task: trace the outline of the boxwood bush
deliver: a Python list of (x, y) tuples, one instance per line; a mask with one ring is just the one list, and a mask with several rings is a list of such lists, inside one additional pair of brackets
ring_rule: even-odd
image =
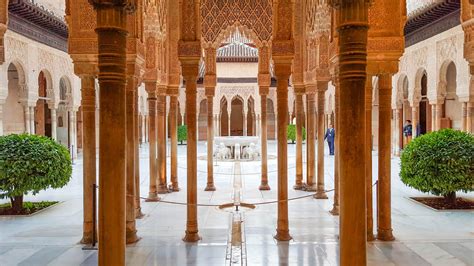
[[(292, 144), (294, 144), (296, 140), (296, 125), (292, 124), (289, 124), (287, 127), (287, 139), (290, 140), (291, 140)], [(303, 142), (306, 138), (306, 131), (304, 127), (302, 128)]]
[(426, 134), (416, 138), (409, 143), (403, 151), (401, 157), (401, 170), (400, 175), (403, 183), (422, 192), (429, 192), (435, 195), (439, 195), (444, 196), (448, 204), (456, 205), (456, 191), (462, 191), (466, 192), (473, 191), (474, 179), (474, 137), (472, 134), (450, 129), (444, 129), (439, 131)]
[(19, 213), (23, 207), (23, 196), (29, 193), (36, 194), (40, 191), (50, 188), (60, 188), (64, 186), (69, 182), (72, 172), (72, 166), (69, 151), (62, 145), (47, 137), (35, 135), (23, 134), (14, 134), (0, 137), (0, 198), (10, 198), (13, 210)]
[(187, 126), (185, 125), (183, 125), (178, 127), (178, 135), (177, 133), (178, 141), (181, 143), (179, 144), (183, 144), (184, 143), (182, 142), (187, 140)]

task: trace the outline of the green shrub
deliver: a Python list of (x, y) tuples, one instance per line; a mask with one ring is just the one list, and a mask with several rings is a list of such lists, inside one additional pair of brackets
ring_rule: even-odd
[(402, 182), (411, 187), (423, 192), (429, 192), (435, 195), (443, 195), (448, 203), (455, 205), (456, 199), (456, 191), (473, 191), (474, 177), (474, 136), (471, 134), (450, 129), (445, 129), (417, 137), (408, 144), (401, 155), (401, 170), (400, 174)]
[(64, 186), (69, 182), (72, 172), (72, 166), (69, 151), (63, 146), (51, 139), (46, 137), (34, 135), (22, 134), (19, 135), (14, 134), (6, 136), (0, 137), (0, 198), (10, 198), (14, 211), (19, 212), (23, 207), (23, 196), (29, 193), (36, 194), (40, 191), (50, 188), (60, 188)]
[(180, 144), (182, 144), (184, 143), (182, 142), (187, 140), (187, 126), (185, 125), (183, 125), (178, 127), (178, 142), (179, 140)]
[[(296, 140), (296, 125), (292, 124), (291, 124), (287, 126), (287, 139), (290, 140), (291, 140), (292, 144), (294, 144)], [(302, 129), (303, 141), (306, 140), (306, 131), (304, 127)]]

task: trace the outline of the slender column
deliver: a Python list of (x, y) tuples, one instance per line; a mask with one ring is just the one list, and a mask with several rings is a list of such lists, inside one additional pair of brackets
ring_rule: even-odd
[(317, 101), (318, 101), (317, 120), (318, 124), (317, 129), (318, 142), (317, 173), (317, 191), (314, 197), (317, 199), (329, 199), (325, 191), (324, 168), (324, 134), (325, 136), (324, 127), (324, 117), (325, 97), (325, 93), (328, 86), (328, 82), (318, 82)]
[(228, 136), (231, 136), (231, 111), (232, 110), (228, 111)]
[(156, 95), (156, 82), (146, 82), (145, 87), (148, 94), (149, 122), (148, 131), (149, 129), (149, 174), (150, 178), (149, 185), (149, 193), (146, 201), (157, 201), (161, 199), (158, 197), (157, 188), (157, 168), (156, 155), (157, 151), (156, 112), (156, 105), (157, 100)]
[[(171, 142), (171, 190), (175, 192), (180, 190), (178, 183), (178, 157), (177, 159), (178, 148), (177, 144), (178, 144), (177, 132), (178, 104), (177, 95), (170, 95), (170, 120)], [(177, 92), (177, 87), (176, 90)]]
[(365, 86), (365, 143), (364, 147), (365, 153), (365, 168), (366, 182), (367, 218), (367, 241), (373, 241), (375, 238), (373, 232), (373, 202), (372, 197), (373, 193), (372, 188), (372, 90), (372, 77), (368, 74)]
[[(340, 93), (339, 128), (337, 132), (340, 136), (339, 142), (340, 150), (339, 164), (341, 203), (340, 230), (340, 265), (367, 265), (366, 240), (366, 233), (365, 160), (364, 154), (365, 132), (365, 116), (365, 91), (367, 56), (368, 10), (369, 1), (361, 0), (352, 0), (350, 1), (340, 1), (337, 19), (339, 38), (339, 73)], [(390, 117), (386, 122), (390, 123)]]
[(92, 243), (93, 233), (93, 209), (94, 205), (93, 198), (93, 185), (97, 183), (96, 180), (96, 133), (95, 110), (95, 83), (94, 76), (90, 75), (81, 76), (81, 93), (83, 140), (83, 236), (81, 242), (83, 244), (87, 244)]
[(312, 92), (307, 93), (307, 111), (308, 109), (307, 121), (307, 170), (306, 191), (314, 192), (318, 189), (314, 181), (315, 167), (315, 95), (314, 91), (310, 91)]
[(385, 241), (391, 241), (395, 239), (392, 234), (391, 217), (391, 150), (390, 146), (391, 132), (391, 127), (390, 123), (391, 111), (392, 76), (389, 74), (383, 74), (379, 76), (379, 146), (379, 157), (378, 170), (379, 174), (378, 191), (378, 211), (377, 215), (378, 220), (377, 224), (378, 226), (377, 239)]
[(416, 137), (417, 133), (418, 115), (419, 103), (414, 103), (413, 107), (412, 108), (412, 139), (414, 139)]
[(430, 105), (431, 107), (431, 127), (433, 131), (436, 131), (437, 125), (437, 119), (436, 104), (432, 104)]
[(472, 127), (473, 122), (474, 124), (474, 103), (470, 102), (467, 105), (467, 132), (469, 132), (474, 133)]
[(339, 161), (341, 148), (340, 145), (340, 134), (338, 134), (340, 126), (340, 86), (338, 76), (336, 73), (336, 78), (334, 83), (335, 87), (335, 128), (336, 133), (335, 138), (335, 147), (334, 170), (334, 194), (333, 207), (330, 213), (335, 216), (340, 215), (340, 198), (339, 193), (340, 189), (339, 172)]
[(24, 112), (24, 119), (25, 129), (25, 133), (27, 133), (31, 134), (31, 130), (30, 115), (30, 107), (26, 104), (28, 103), (24, 103), (25, 105), (23, 106)]
[(243, 113), (243, 136), (247, 136), (247, 115), (248, 115), (246, 110), (244, 110)]
[(213, 170), (213, 138), (214, 140), (213, 133), (214, 130), (213, 125), (213, 104), (214, 88), (206, 88), (207, 100), (207, 121), (208, 125), (207, 132), (207, 185), (204, 191), (215, 191), (216, 189), (214, 185)]
[(97, 11), (97, 22), (99, 70), (100, 96), (100, 128), (105, 130), (100, 130), (99, 145), (99, 181), (100, 185), (99, 194), (99, 248), (98, 261), (100, 266), (117, 265), (125, 265), (125, 231), (126, 225), (125, 210), (126, 180), (125, 176), (126, 162), (126, 122), (125, 118), (126, 58), (127, 15), (122, 1), (107, 2), (103, 1), (93, 1)]
[(35, 108), (34, 106), (30, 106), (29, 109), (30, 109), (29, 114), (30, 131), (31, 134), (35, 134), (36, 133), (35, 118)]
[(399, 153), (400, 153), (404, 146), (403, 145), (404, 140), (403, 129), (403, 123), (404, 125), (403, 116), (403, 108), (397, 108), (398, 126), (397, 124), (398, 130), (398, 137)]
[(292, 239), (289, 233), (288, 208), (288, 169), (287, 134), (288, 110), (288, 81), (291, 71), (291, 63), (289, 64), (275, 64), (275, 70), (277, 78), (277, 95), (278, 123), (278, 162), (278, 206), (277, 233), (274, 238), (279, 241), (288, 241)]
[(157, 156), (158, 166), (157, 164), (158, 172), (158, 193), (161, 194), (170, 193), (167, 187), (166, 168), (166, 142), (165, 129), (166, 99), (165, 92), (162, 87), (158, 89), (157, 106), (157, 146), (158, 144)]
[[(297, 91), (301, 88), (295, 88), (296, 98), (296, 107), (295, 105), (296, 111), (296, 180), (295, 184), (293, 188), (296, 190), (301, 190), (304, 188), (303, 177), (303, 150), (302, 146), (303, 140), (303, 125), (304, 115), (303, 96), (303, 92)], [(302, 87), (301, 90), (305, 90)]]
[(187, 147), (187, 217), (185, 237), (182, 240), (186, 242), (197, 242), (200, 238), (198, 231), (197, 202), (197, 123), (196, 119), (197, 107), (196, 103), (197, 87), (197, 78), (199, 71), (199, 67), (198, 62), (191, 62), (193, 63), (182, 61), (182, 74), (186, 82), (186, 122), (188, 130)]
[(136, 78), (132, 76), (127, 76), (126, 97), (126, 243), (128, 244), (137, 242), (139, 239), (137, 235), (136, 225), (135, 221), (136, 217), (135, 210), (135, 138), (135, 117), (134, 113), (135, 103), (135, 96), (137, 93), (137, 84)]
[(261, 101), (261, 131), (261, 183), (258, 190), (270, 190), (270, 187), (268, 183), (267, 148), (267, 95), (270, 88), (266, 87), (260, 86), (259, 90)]
[(5, 102), (4, 100), (0, 100), (0, 136), (3, 136), (4, 135), (3, 126), (3, 106)]
[(468, 103), (466, 102), (462, 102), (462, 131), (468, 132), (467, 131), (467, 123), (468, 109), (467, 107)]
[(139, 155), (140, 143), (141, 134), (142, 132), (139, 125), (140, 123), (139, 105), (138, 90), (138, 84), (136, 84), (137, 87), (134, 99), (134, 125), (135, 135), (134, 142), (135, 140), (134, 147), (134, 176), (135, 186), (134, 184), (135, 192), (135, 217), (139, 219), (145, 217), (141, 210), (140, 189), (140, 159)]
[[(57, 113), (55, 108), (54, 107), (50, 109), (51, 111), (51, 126), (52, 138), (53, 140), (57, 140)], [(72, 139), (72, 136), (71, 137)]]
[(441, 122), (443, 115), (443, 104), (441, 103), (436, 103), (436, 126), (435, 130), (440, 130), (441, 128)]

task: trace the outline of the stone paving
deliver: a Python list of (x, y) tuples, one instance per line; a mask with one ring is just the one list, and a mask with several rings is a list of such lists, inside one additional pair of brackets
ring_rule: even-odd
[[(393, 228), (396, 241), (388, 243), (376, 241), (368, 245), (368, 265), (474, 265), (474, 212), (437, 212), (411, 201), (408, 197), (422, 194), (403, 185), (398, 178), (399, 158), (392, 158), (392, 200)], [(44, 191), (35, 196), (28, 196), (26, 200), (59, 200), (60, 204), (30, 217), (0, 217), (0, 265), (97, 265), (97, 251), (83, 251), (78, 243), (81, 239), (82, 221), (82, 163), (80, 159), (75, 162), (72, 181), (64, 189)], [(333, 193), (328, 193), (330, 200), (317, 200), (309, 198), (289, 202), (290, 232), (294, 239), (288, 243), (277, 243), (273, 238), (276, 226), (276, 204), (260, 205), (255, 209), (243, 213), (245, 228), (245, 249), (247, 265), (338, 265), (338, 218), (329, 214), (332, 204)], [(200, 234), (203, 240), (196, 244), (185, 244), (181, 239), (184, 235), (186, 206), (141, 202), (145, 217), (137, 221), (137, 228), (141, 241), (127, 247), (127, 265), (226, 265), (227, 246), (229, 239), (230, 212), (213, 207), (202, 207), (198, 209)], [(206, 161), (198, 160), (198, 202), (209, 204), (233, 203), (233, 162), (217, 162), (214, 167), (217, 192), (204, 192), (206, 181)], [(269, 164), (269, 176), (271, 191), (265, 192), (258, 191), (260, 162), (240, 162), (242, 201), (250, 203), (256, 203), (276, 200), (277, 159), (270, 159)], [(186, 186), (185, 181), (186, 167), (185, 146), (179, 145), (179, 177), (182, 191), (162, 196), (168, 201), (186, 202)], [(140, 155), (141, 195), (145, 197), (148, 193), (148, 148), (143, 144)], [(333, 157), (325, 154), (326, 189), (333, 189)], [(289, 145), (289, 183), (293, 186), (295, 173), (295, 145)], [(307, 193), (290, 189), (289, 198), (307, 195)], [(269, 154), (277, 155), (275, 142), (269, 142)], [(206, 154), (205, 143), (199, 143), (198, 154)], [(377, 156), (374, 152), (374, 177), (377, 170)], [(462, 196), (474, 198), (473, 193)]]

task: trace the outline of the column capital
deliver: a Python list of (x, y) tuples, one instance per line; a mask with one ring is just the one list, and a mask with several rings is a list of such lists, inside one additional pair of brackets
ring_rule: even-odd
[(175, 85), (177, 86), (172, 86), (168, 85), (167, 89), (166, 94), (170, 96), (175, 97), (179, 96), (179, 86)]
[(157, 91), (157, 95), (160, 96), (166, 96), (167, 94), (167, 86), (162, 85), (158, 85)]
[(267, 96), (269, 93), (269, 86), (259, 86), (259, 94), (262, 96)]
[(148, 94), (149, 98), (151, 93), (152, 94), (155, 95), (157, 91), (157, 82), (156, 80), (154, 81), (145, 81), (145, 89)]
[(296, 85), (296, 83), (293, 87), (295, 95), (304, 95), (306, 93), (306, 89), (305, 85), (301, 84)]
[(214, 97), (215, 95), (215, 87), (205, 87), (205, 93), (206, 97)]
[(204, 87), (208, 88), (209, 87), (216, 87), (217, 83), (217, 78), (216, 74), (205, 74), (204, 79)]

